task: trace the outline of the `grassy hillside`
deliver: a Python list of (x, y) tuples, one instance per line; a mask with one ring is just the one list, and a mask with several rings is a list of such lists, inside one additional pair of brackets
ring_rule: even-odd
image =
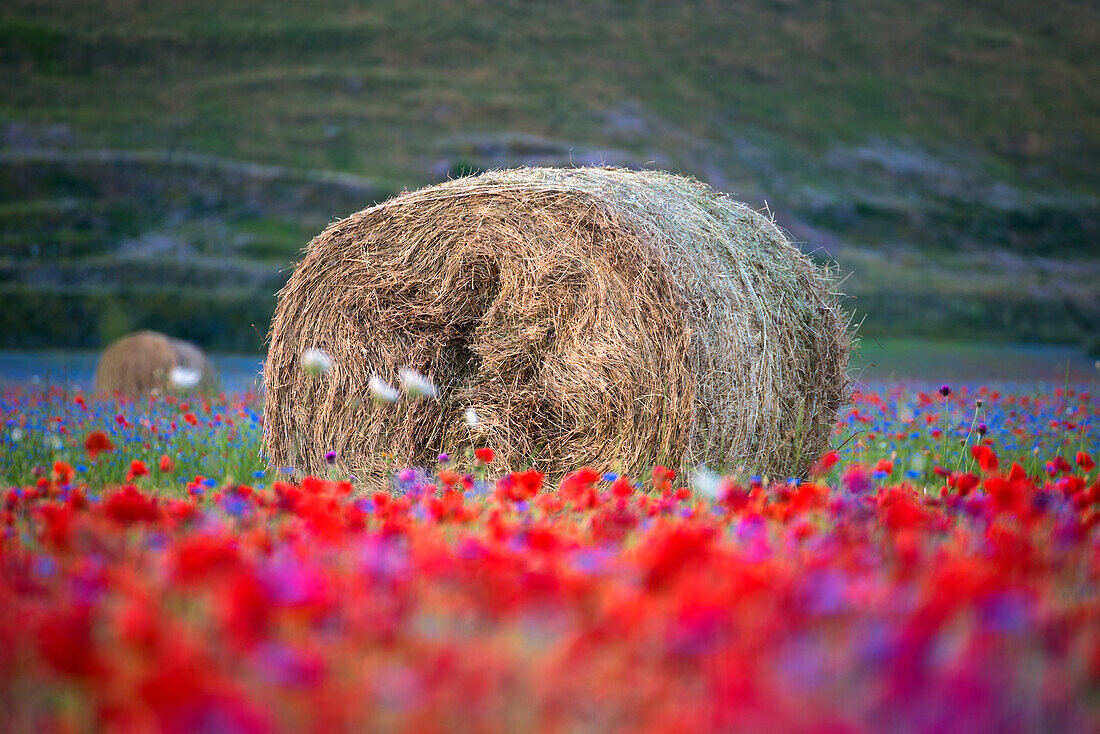
[[(0, 11), (0, 301), (5, 309), (2, 344), (62, 343), (71, 326), (93, 316), (97, 325), (81, 338), (90, 345), (128, 326), (162, 324), (165, 314), (144, 309), (142, 292), (170, 293), (202, 312), (218, 308), (197, 338), (244, 349), (241, 324), (261, 321), (286, 261), (323, 224), (404, 186), (416, 186), (473, 168), (527, 163), (652, 165), (687, 172), (776, 213), (780, 224), (854, 273), (846, 284), (869, 333), (893, 332), (1054, 341), (1087, 339), (1100, 320), (1098, 237), (1100, 233), (1100, 101), (1094, 91), (1100, 78), (1100, 9), (1095, 3), (820, 1), (677, 2), (272, 2), (8, 0)], [(229, 163), (188, 159), (193, 154), (285, 167), (254, 175)], [(50, 329), (33, 322), (53, 295), (63, 302)], [(337, 171), (365, 177), (357, 183), (283, 168)], [(87, 151), (149, 151), (141, 162)], [(166, 271), (157, 264), (166, 249), (187, 266)]]

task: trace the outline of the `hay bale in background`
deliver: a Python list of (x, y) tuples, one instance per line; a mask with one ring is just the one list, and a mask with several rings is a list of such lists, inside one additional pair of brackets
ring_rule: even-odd
[[(108, 345), (97, 363), (94, 380), (95, 392), (102, 394), (118, 392), (127, 395), (138, 395), (154, 391), (207, 391), (213, 389), (217, 382), (216, 372), (202, 350), (192, 343), (175, 339), (154, 331), (139, 331), (120, 338)], [(176, 372), (180, 384), (171, 384), (172, 368), (184, 368), (184, 372)]]
[[(501, 463), (515, 469), (531, 464), (555, 477), (584, 465), (641, 475), (657, 462), (680, 469), (699, 465), (785, 477), (798, 472), (827, 448), (836, 412), (847, 396), (848, 325), (829, 280), (768, 218), (694, 180), (665, 173), (616, 169), (532, 169), (487, 173), (408, 193), (335, 223), (314, 239), (278, 299), (265, 369), (265, 445), (271, 462), (309, 472), (324, 471), (324, 452), (335, 450), (343, 467), (359, 477), (379, 476), (393, 466), (431, 465), (439, 453), (476, 445), (494, 447)], [(439, 399), (381, 405), (372, 401), (367, 385), (374, 374), (394, 384), (398, 369), (407, 366), (426, 374), (439, 389)], [(332, 371), (319, 379), (303, 373), (298, 360), (311, 347), (332, 355)], [(480, 420), (471, 428), (462, 417), (471, 406)]]

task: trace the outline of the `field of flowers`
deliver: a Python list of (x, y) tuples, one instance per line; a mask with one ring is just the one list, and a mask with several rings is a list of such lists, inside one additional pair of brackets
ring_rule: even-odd
[(837, 425), (836, 450), (819, 459), (808, 478), (773, 481), (701, 472), (682, 478), (658, 466), (649, 477), (621, 477), (582, 467), (553, 487), (533, 470), (501, 476), (486, 445), (427, 468), (398, 470), (390, 491), (357, 488), (340, 476), (297, 480), (259, 458), (260, 404), (257, 395), (101, 401), (62, 389), (6, 391), (0, 401), (0, 712), (6, 731), (327, 732), (692, 732), (696, 731), (917, 732), (1100, 731), (1100, 455), (1100, 401), (1084, 389), (887, 386), (858, 392)]

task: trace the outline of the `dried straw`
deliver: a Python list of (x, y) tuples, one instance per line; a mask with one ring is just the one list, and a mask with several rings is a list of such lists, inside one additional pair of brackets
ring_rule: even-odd
[[(491, 445), (505, 467), (533, 466), (555, 477), (583, 465), (640, 475), (657, 463), (683, 469), (700, 465), (772, 476), (796, 475), (827, 448), (838, 408), (847, 399), (848, 325), (830, 279), (789, 241), (771, 219), (693, 179), (660, 172), (606, 168), (554, 169), (524, 168), (463, 178), (400, 196), (336, 222), (314, 239), (278, 299), (265, 370), (265, 446), (272, 463), (314, 473), (325, 470), (324, 453), (336, 450), (342, 468), (364, 479), (383, 476), (394, 466), (431, 465), (438, 453)], [(367, 384), (376, 375), (393, 384), (405, 365), (426, 374), (439, 389), (439, 399), (380, 404), (372, 401)], [(300, 356), (313, 347), (332, 356), (332, 372), (317, 378), (301, 371)], [(472, 406), (480, 421), (471, 428), (463, 415)]]
[(199, 383), (192, 389), (199, 392), (213, 390), (217, 383), (216, 372), (202, 350), (192, 343), (172, 338), (155, 331), (144, 330), (133, 333), (120, 338), (108, 345), (97, 363), (94, 380), (95, 392), (102, 394), (119, 393), (125, 395), (138, 395), (156, 391), (164, 392), (176, 389), (169, 380), (172, 367), (182, 367), (199, 371), (201, 375)]

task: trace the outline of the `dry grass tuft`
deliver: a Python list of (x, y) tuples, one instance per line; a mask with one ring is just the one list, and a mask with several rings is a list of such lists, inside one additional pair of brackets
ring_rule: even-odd
[[(138, 395), (156, 391), (165, 392), (179, 389), (187, 392), (212, 390), (217, 384), (216, 372), (200, 348), (191, 343), (171, 338), (158, 332), (148, 330), (135, 332), (120, 338), (108, 345), (97, 363), (94, 380), (95, 391), (100, 394), (120, 393), (126, 395)], [(175, 366), (198, 372), (198, 382), (193, 386), (173, 386), (170, 382), (171, 371)]]
[[(482, 174), (407, 193), (335, 223), (314, 239), (278, 299), (265, 370), (265, 446), (273, 463), (307, 472), (325, 471), (324, 452), (335, 449), (344, 468), (362, 479), (382, 477), (392, 466), (431, 465), (438, 454), (474, 445), (494, 447), (501, 463), (513, 468), (532, 465), (554, 477), (583, 465), (640, 476), (656, 463), (682, 469), (700, 465), (782, 477), (798, 473), (827, 448), (837, 411), (848, 395), (849, 329), (831, 281), (768, 218), (692, 179), (661, 172), (601, 168), (557, 169), (528, 168)], [(393, 385), (405, 365), (424, 373), (439, 389), (438, 400), (374, 403), (367, 386), (375, 374)], [(312, 377), (300, 369), (300, 355), (313, 347), (332, 356), (332, 371)], [(463, 418), (470, 406), (480, 419), (473, 428)]]

